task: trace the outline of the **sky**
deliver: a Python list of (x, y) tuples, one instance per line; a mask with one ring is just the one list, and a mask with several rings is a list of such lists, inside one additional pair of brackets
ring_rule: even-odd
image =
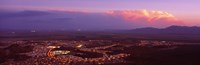
[[(148, 21), (155, 18), (165, 19), (168, 21), (175, 21), (176, 18), (176, 24), (178, 20), (182, 22), (185, 23), (180, 25), (200, 26), (200, 3), (199, 5), (200, 0), (0, 0), (0, 10), (4, 11), (5, 10), (17, 11), (24, 10), (51, 11), (66, 11), (86, 12), (90, 14), (93, 13), (103, 13), (114, 16), (121, 17), (127, 21), (131, 21), (130, 20), (134, 21), (138, 21), (139, 20), (135, 18), (146, 19), (147, 22)], [(148, 16), (144, 15), (146, 12), (143, 11), (147, 11)], [(172, 15), (174, 17), (169, 17), (167, 16)], [(156, 11), (156, 13), (151, 13), (154, 11)], [(153, 21), (158, 21), (158, 19), (157, 19)], [(163, 14), (166, 15), (166, 16), (163, 16)], [(167, 13), (169, 14), (165, 14), (165, 12)], [(141, 27), (145, 27), (143, 26), (141, 25)], [(157, 25), (154, 26), (157, 27)], [(139, 14), (138, 12), (139, 10)]]

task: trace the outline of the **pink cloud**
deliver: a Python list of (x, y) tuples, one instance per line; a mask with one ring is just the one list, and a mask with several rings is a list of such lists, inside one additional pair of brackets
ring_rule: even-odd
[(105, 13), (113, 16), (119, 16), (123, 17), (126, 21), (135, 22), (135, 23), (137, 22), (141, 22), (142, 19), (142, 22), (145, 22), (149, 24), (149, 25), (153, 25), (166, 24), (166, 25), (171, 24), (171, 25), (175, 24), (173, 25), (184, 24), (173, 15), (167, 12), (160, 11), (156, 11), (140, 10), (121, 10), (123, 11), (119, 10), (121, 11), (108, 11)]

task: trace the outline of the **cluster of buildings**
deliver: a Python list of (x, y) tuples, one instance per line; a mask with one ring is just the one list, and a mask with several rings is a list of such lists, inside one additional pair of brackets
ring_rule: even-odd
[[(51, 64), (54, 65), (60, 65), (75, 64), (79, 64), (77, 63), (84, 64), (101, 64), (112, 63), (125, 62), (124, 58), (126, 58), (130, 56), (130, 54), (126, 53), (121, 53), (121, 52), (114, 54), (109, 54), (106, 52), (112, 52), (114, 48), (114, 50), (118, 50), (118, 49), (123, 50), (123, 47), (119, 47), (117, 48), (117, 46), (121, 46), (128, 47), (135, 45), (136, 46), (146, 47), (146, 46), (150, 47), (159, 46), (172, 46), (176, 43), (172, 42), (166, 41), (156, 41), (142, 40), (138, 43), (132, 44), (128, 44), (118, 43), (107, 40), (95, 40), (81, 41), (77, 41), (61, 40), (33, 40), (29, 41), (18, 41), (12, 42), (10, 41), (6, 43), (8, 43), (24, 45), (26, 46), (27, 45), (34, 46), (33, 51), (25, 54), (32, 57), (33, 58), (28, 59), (25, 61), (17, 61), (17, 63), (14, 61), (9, 61), (2, 64), (5, 65), (30, 65), (28, 64), (45, 65)], [(83, 56), (89, 55), (90, 55), (93, 53), (100, 54), (100, 56), (92, 58), (86, 57)], [(94, 55), (95, 57), (95, 54)]]
[(79, 50), (79, 51), (86, 52), (93, 52), (98, 53), (103, 55), (102, 57), (92, 58), (84, 58), (77, 56), (72, 55), (69, 53), (76, 53), (76, 52), (72, 50), (72, 51), (65, 49), (67, 50), (55, 50), (53, 49), (60, 48), (60, 46), (49, 46), (46, 48), (52, 48), (48, 51), (47, 56), (49, 57), (62, 62), (73, 63), (88, 63), (97, 64), (101, 64), (115, 61), (121, 59), (125, 58), (126, 57), (130, 56), (130, 54), (122, 53), (114, 55), (109, 55), (105, 53), (109, 51), (104, 50), (102, 49), (106, 49), (117, 45), (119, 44), (114, 44), (106, 46), (104, 46), (89, 48), (84, 47), (82, 46), (84, 45), (80, 44), (74, 47), (75, 48)]
[[(113, 47), (119, 44), (112, 43), (112, 41), (106, 40), (93, 40), (83, 41), (79, 41), (57, 40), (25, 40), (21, 41), (10, 41), (6, 43), (17, 44), (24, 46), (29, 46), (27, 45), (34, 46), (33, 51), (26, 53), (22, 53), (32, 57), (24, 61), (13, 61), (13, 60), (2, 63), (5, 65), (16, 65), (14, 64), (23, 65), (29, 64), (44, 65), (48, 64), (65, 65), (71, 63), (75, 63), (75, 64), (79, 63), (82, 64), (86, 63), (93, 64), (99, 64), (115, 62), (124, 61), (123, 59), (131, 55), (126, 53), (121, 53), (113, 55), (111, 55), (105, 53), (110, 51), (105, 49)], [(90, 57), (86, 55), (89, 53), (91, 55), (95, 56), (99, 54), (101, 56), (93, 57), (95, 58), (90, 58)], [(62, 49), (63, 48), (65, 49)], [(93, 54), (94, 53), (96, 54)]]
[(175, 45), (175, 42), (165, 41), (155, 41), (145, 40), (141, 40), (140, 43), (137, 43), (136, 46), (146, 46), (150, 47), (161, 46), (169, 46), (167, 47)]

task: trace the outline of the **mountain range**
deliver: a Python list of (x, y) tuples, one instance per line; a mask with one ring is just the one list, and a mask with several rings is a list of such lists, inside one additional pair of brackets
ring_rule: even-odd
[(158, 28), (149, 27), (143, 28), (139, 28), (131, 30), (129, 30), (129, 32), (138, 33), (154, 34), (186, 34), (184, 35), (191, 34), (200, 34), (200, 27), (196, 26), (190, 26), (192, 27), (186, 26), (176, 26), (175, 25), (165, 28), (160, 28), (162, 29)]

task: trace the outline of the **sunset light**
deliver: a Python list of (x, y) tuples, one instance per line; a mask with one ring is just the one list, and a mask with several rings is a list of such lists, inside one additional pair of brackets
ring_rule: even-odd
[(200, 5), (200, 0), (0, 0), (0, 65), (200, 65)]

